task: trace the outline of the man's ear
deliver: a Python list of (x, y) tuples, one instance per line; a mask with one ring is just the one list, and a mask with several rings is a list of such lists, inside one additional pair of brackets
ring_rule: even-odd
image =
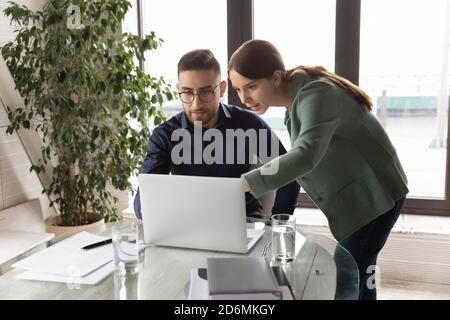
[(220, 97), (223, 97), (227, 87), (227, 82), (228, 81), (225, 80), (221, 81), (220, 86)]
[(176, 87), (178, 91), (181, 91), (180, 86), (180, 84), (178, 83), (176, 83)]
[(275, 70), (272, 77), (274, 85), (277, 87), (281, 84), (282, 76), (282, 74), (280, 70)]

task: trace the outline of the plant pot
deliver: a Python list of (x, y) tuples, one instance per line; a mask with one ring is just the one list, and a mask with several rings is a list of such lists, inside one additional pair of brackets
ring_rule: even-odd
[(106, 226), (103, 218), (100, 214), (94, 213), (88, 213), (88, 220), (93, 221), (92, 223), (84, 225), (78, 226), (60, 226), (61, 222), (60, 216), (55, 217), (51, 217), (45, 220), (46, 232), (55, 234), (55, 236), (58, 236), (66, 234), (77, 233), (81, 231), (95, 232), (99, 232), (105, 230)]

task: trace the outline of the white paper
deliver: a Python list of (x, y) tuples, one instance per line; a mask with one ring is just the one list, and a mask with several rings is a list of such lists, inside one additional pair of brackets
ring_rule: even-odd
[(40, 245), (53, 238), (54, 234), (49, 233), (45, 233), (27, 232), (22, 231), (0, 230), (0, 264), (10, 260), (25, 252), (34, 248), (39, 245)]
[(89, 250), (81, 250), (84, 246), (108, 239), (107, 237), (100, 236), (83, 231), (48, 248), (15, 263), (12, 267), (31, 271), (39, 273), (57, 275), (65, 277), (71, 277), (75, 274), (81, 278), (113, 260), (113, 253), (112, 244), (103, 245)]
[(197, 268), (193, 268), (195, 269), (191, 269), (190, 284), (188, 298), (188, 300), (209, 300), (209, 290), (208, 281), (204, 279), (201, 278), (198, 274), (199, 269)]
[(83, 285), (96, 285), (107, 277), (112, 273), (114, 269), (114, 265), (112, 261), (86, 275), (82, 277), (78, 274), (76, 270), (72, 270), (75, 272), (69, 276), (63, 276), (43, 273), (31, 271), (26, 271), (16, 276), (20, 279), (41, 281), (58, 282), (65, 283), (68, 285), (74, 286), (78, 284)]

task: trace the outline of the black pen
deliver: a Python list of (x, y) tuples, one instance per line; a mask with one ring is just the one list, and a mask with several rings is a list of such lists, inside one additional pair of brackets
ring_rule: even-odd
[(80, 249), (85, 250), (86, 250), (98, 247), (103, 245), (108, 244), (112, 242), (112, 239), (108, 239), (106, 240), (105, 240), (95, 243), (88, 245)]

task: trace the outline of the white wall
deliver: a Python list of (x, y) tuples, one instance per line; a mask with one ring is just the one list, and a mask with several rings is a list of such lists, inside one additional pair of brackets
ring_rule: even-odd
[[(0, 0), (0, 47), (6, 42), (13, 39), (14, 35), (13, 33), (14, 27), (9, 24), (9, 19), (5, 17), (3, 13), (4, 9), (8, 7), (8, 0)], [(41, 8), (45, 2), (45, 0), (12, 0), (20, 5), (26, 5), (29, 9), (33, 10), (37, 10)]]
[[(9, 122), (4, 108), (0, 101), (0, 209), (8, 208), (31, 199), (40, 198), (41, 194), (42, 186), (37, 176), (29, 171), (31, 163), (22, 143), (17, 134), (9, 135), (6, 134), (6, 128)], [(14, 84), (11, 83), (11, 79), (9, 73), (4, 68), (4, 60), (0, 59), (2, 66), (0, 76), (0, 97), (6, 105), (17, 99), (17, 94), (14, 90)], [(10, 20), (4, 16), (3, 11), (8, 5), (7, 1), (0, 0), (0, 46), (9, 41), (14, 39), (14, 27), (9, 24)], [(39, 9), (45, 1), (43, 0), (18, 0), (17, 3), (28, 6), (32, 10)]]

